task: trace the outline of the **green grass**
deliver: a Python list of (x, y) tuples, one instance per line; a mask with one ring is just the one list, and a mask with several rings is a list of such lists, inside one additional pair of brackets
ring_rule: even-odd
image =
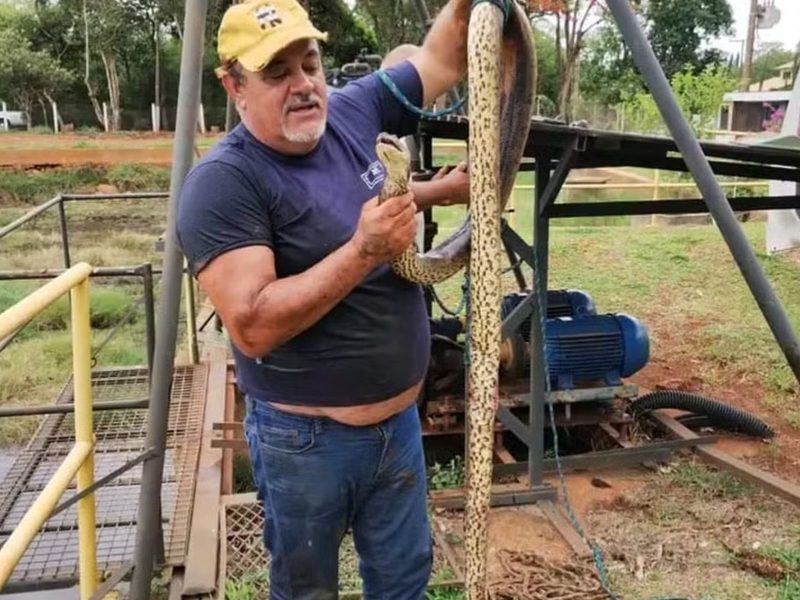
[(119, 190), (124, 192), (145, 190), (152, 191), (161, 191), (169, 189), (170, 177), (170, 171), (168, 167), (162, 167), (138, 164), (119, 164), (109, 169), (106, 175), (108, 182), (116, 186)]
[[(112, 327), (125, 318), (129, 318), (134, 308), (135, 299), (135, 292), (126, 288), (115, 289), (107, 286), (100, 287), (96, 286), (90, 297), (90, 323), (93, 328), (102, 329)], [(19, 334), (21, 339), (29, 338), (38, 332), (56, 330), (66, 330), (70, 321), (70, 307), (68, 299), (65, 295), (49, 307), (37, 317)], [(0, 313), (21, 300), (40, 287), (34, 283), (19, 281), (4, 282), (0, 290)]]
[(772, 587), (776, 589), (776, 596), (777, 600), (796, 600), (800, 599), (800, 545), (789, 547), (779, 547), (767, 545), (759, 549), (758, 553), (771, 558), (775, 559), (783, 565), (789, 572), (782, 581), (774, 583)]
[(679, 462), (669, 476), (672, 482), (687, 488), (704, 497), (723, 497), (736, 498), (750, 494), (756, 491), (753, 487), (728, 473), (714, 470), (695, 462)]
[(109, 167), (103, 166), (60, 167), (37, 170), (3, 168), (0, 172), (0, 205), (19, 204), (35, 205), (45, 201), (60, 193), (94, 192), (97, 186), (103, 184), (115, 185), (120, 191), (156, 191), (168, 189), (170, 172), (168, 167), (132, 164), (121, 164)]
[(463, 590), (455, 587), (443, 587), (441, 588), (434, 588), (429, 590), (426, 594), (426, 600), (464, 600), (466, 596)]
[(266, 570), (261, 572), (254, 572), (245, 574), (239, 581), (226, 581), (224, 590), (225, 594), (225, 600), (255, 600), (261, 587), (269, 581), (269, 574)]
[(18, 169), (2, 169), (0, 179), (0, 204), (37, 204), (55, 196), (59, 193), (64, 193), (88, 188), (104, 181), (104, 171), (102, 167), (83, 166), (75, 168), (69, 167), (46, 169), (37, 171)]

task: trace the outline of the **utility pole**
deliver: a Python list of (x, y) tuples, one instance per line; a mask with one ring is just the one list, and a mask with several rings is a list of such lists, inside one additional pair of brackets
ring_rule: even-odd
[(745, 45), (741, 76), (740, 87), (740, 91), (748, 91), (750, 83), (756, 28), (760, 14), (760, 8), (758, 0), (751, 0), (750, 10), (748, 22), (748, 28)]

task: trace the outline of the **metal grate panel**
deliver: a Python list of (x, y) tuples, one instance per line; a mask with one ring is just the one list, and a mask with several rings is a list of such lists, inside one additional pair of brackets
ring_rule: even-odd
[[(180, 564), (185, 556), (194, 488), (194, 475), (198, 458), (208, 369), (206, 365), (176, 367), (174, 374), (168, 434), (166, 445), (162, 494), (166, 564)], [(74, 440), (74, 421), (71, 415), (49, 415), (44, 418), (34, 438), (18, 456), (0, 486), (0, 544), (6, 539), (71, 448)], [(140, 463), (96, 492), (98, 567), (106, 572), (133, 558), (142, 465)], [(68, 580), (77, 577), (77, 538), (76, 505), (48, 520), (25, 554), (10, 580), (23, 583), (57, 579)], [(95, 450), (95, 478), (99, 479), (142, 453), (146, 448), (147, 409), (129, 410), (99, 411), (94, 414), (97, 443)], [(148, 394), (148, 376), (145, 368), (113, 368), (93, 373), (93, 400), (97, 402), (129, 401), (146, 398)], [(58, 396), (57, 404), (72, 403), (72, 387), (69, 381)], [(69, 490), (62, 499), (69, 498)]]
[[(227, 589), (247, 588), (255, 593), (250, 597), (267, 598), (269, 589), (269, 557), (265, 550), (262, 539), (263, 523), (263, 506), (252, 493), (225, 497), (222, 511), (221, 542), (226, 550), (221, 555), (220, 573), (224, 576), (222, 585)], [(360, 597), (362, 583), (358, 570), (358, 558), (351, 535), (347, 534), (340, 549), (339, 566), (339, 592), (344, 597)], [(434, 559), (432, 581), (439, 579), (451, 579), (456, 570), (434, 540)]]

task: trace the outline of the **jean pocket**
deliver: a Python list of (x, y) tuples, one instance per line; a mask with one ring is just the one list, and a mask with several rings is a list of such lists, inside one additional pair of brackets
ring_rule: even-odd
[(300, 428), (296, 427), (284, 427), (264, 425), (263, 424), (258, 427), (259, 442), (261, 447), (269, 451), (274, 451), (289, 454), (297, 454), (305, 452), (314, 447), (315, 441), (315, 436), (313, 426), (309, 424), (309, 426)]

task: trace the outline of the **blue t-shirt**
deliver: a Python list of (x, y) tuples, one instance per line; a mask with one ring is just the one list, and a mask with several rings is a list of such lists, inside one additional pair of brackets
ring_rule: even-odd
[[(403, 137), (416, 131), (417, 119), (400, 104), (373, 74), (348, 84), (329, 98), (327, 129), (313, 152), (302, 157), (281, 155), (256, 140), (241, 123), (200, 160), (186, 178), (179, 201), (178, 238), (194, 275), (216, 257), (227, 251), (253, 245), (264, 245), (273, 249), (278, 278), (304, 272), (348, 241), (354, 234), (363, 204), (380, 192), (385, 172), (375, 153), (375, 140), (381, 130)], [(367, 404), (391, 398), (421, 380), (427, 370), (430, 348), (428, 319), (421, 287), (397, 276), (386, 263), (377, 268), (316, 324), (256, 361), (245, 356), (233, 345), (238, 383), (244, 392), (262, 400), (301, 405), (342, 406)], [(419, 106), (422, 100), (422, 83), (412, 63), (405, 62), (387, 71), (410, 101)]]

